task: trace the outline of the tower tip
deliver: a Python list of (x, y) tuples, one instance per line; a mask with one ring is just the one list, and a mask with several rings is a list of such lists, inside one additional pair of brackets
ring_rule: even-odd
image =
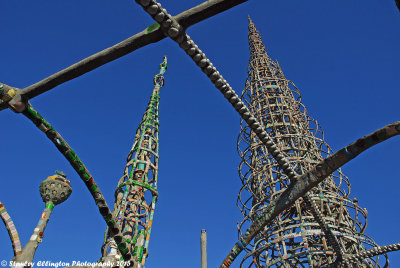
[(249, 24), (252, 24), (253, 23), (249, 14), (248, 15), (248, 20)]

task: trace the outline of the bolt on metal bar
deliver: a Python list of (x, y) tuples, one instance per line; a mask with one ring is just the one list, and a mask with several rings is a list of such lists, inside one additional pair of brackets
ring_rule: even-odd
[[(13, 88), (17, 95), (10, 100), (0, 100), (0, 111), (8, 108), (8, 101), (12, 105), (21, 101), (25, 102), (57, 86), (93, 70), (105, 64), (115, 60), (149, 44), (158, 42), (166, 37), (159, 28), (159, 25), (155, 24), (148, 27), (142, 31), (121, 42), (116, 44), (82, 60), (44, 79), (23, 89)], [(187, 28), (195, 24), (247, 1), (249, 0), (209, 0), (179, 14), (174, 17), (183, 27)]]
[(267, 206), (261, 209), (261, 210), (254, 219), (251, 225), (241, 237), (226, 257), (223, 263), (220, 267), (223, 268), (229, 267), (230, 265), (255, 236), (276, 217), (282, 212), (294, 204), (296, 200), (303, 196), (314, 187), (316, 186), (336, 170), (353, 159), (361, 153), (379, 143), (400, 134), (400, 121), (388, 125), (362, 138), (361, 138), (324, 159), (317, 164), (310, 170), (292, 182), (282, 193)]
[[(234, 91), (223, 78), (205, 55), (188, 35), (184, 32), (184, 28), (171, 16), (167, 12), (160, 4), (152, 0), (136, 0), (160, 25), (163, 32), (177, 42), (196, 63), (209, 77), (215, 85), (224, 95), (254, 131), (271, 153), (271, 154), (277, 161), (285, 173), (289, 178), (294, 179), (296, 175), (291, 166), (269, 136), (256, 119), (250, 112)], [(334, 238), (330, 241), (335, 241)], [(327, 226), (325, 229), (328, 230)]]

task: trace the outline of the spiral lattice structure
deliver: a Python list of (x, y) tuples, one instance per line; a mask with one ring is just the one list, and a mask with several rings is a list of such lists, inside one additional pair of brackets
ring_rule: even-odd
[[(331, 148), (324, 140), (324, 135), (318, 123), (308, 115), (305, 107), (301, 102), (301, 94), (292, 82), (286, 79), (278, 62), (271, 60), (266, 51), (260, 35), (249, 17), (249, 34), (250, 56), (247, 81), (241, 97), (260, 122), (299, 175), (304, 173), (332, 152)], [(246, 248), (247, 253), (242, 262), (250, 267), (322, 267), (335, 262), (337, 254), (310, 210), (309, 203), (300, 198), (291, 208), (282, 213), (255, 238)], [(243, 184), (238, 195), (237, 204), (243, 216), (243, 220), (238, 224), (239, 236), (246, 230), (260, 210), (281, 194), (287, 187), (290, 181), (270, 154), (244, 120), (242, 120), (240, 133), (238, 139), (238, 150), (241, 160), (239, 167), (239, 175)], [(367, 223), (367, 211), (359, 206), (356, 198), (350, 199), (350, 181), (340, 170), (339, 170), (311, 191), (309, 196), (317, 206), (318, 212), (336, 238), (343, 254), (355, 254), (375, 246), (375, 242), (365, 234)], [(353, 267), (382, 267), (377, 257), (358, 260)]]
[[(148, 249), (153, 218), (158, 195), (157, 186), (158, 176), (159, 144), (158, 140), (159, 134), (159, 95), (160, 89), (164, 84), (164, 74), (167, 68), (167, 59), (165, 56), (163, 61), (160, 65), (160, 72), (154, 78), (154, 87), (151, 98), (143, 117), (142, 121), (137, 129), (134, 142), (127, 158), (127, 163), (122, 177), (119, 181), (115, 194), (116, 200), (114, 206), (113, 216), (117, 219), (117, 224), (123, 236), (123, 238), (128, 245), (128, 249), (132, 254), (137, 263), (144, 265), (148, 253)], [(103, 256), (114, 256), (117, 261), (122, 249), (118, 249), (109, 232), (106, 232), (106, 237), (103, 246)]]

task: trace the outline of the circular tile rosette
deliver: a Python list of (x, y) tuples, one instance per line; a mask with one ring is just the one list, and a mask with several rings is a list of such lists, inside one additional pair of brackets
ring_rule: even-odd
[(40, 192), (42, 198), (45, 203), (52, 202), (55, 206), (63, 202), (68, 199), (72, 192), (72, 189), (69, 181), (66, 179), (64, 174), (60, 175), (59, 173), (55, 175), (51, 176), (46, 179), (41, 183), (39, 188)]

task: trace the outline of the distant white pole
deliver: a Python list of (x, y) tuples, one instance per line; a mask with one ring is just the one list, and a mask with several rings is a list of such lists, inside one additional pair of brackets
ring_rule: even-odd
[(201, 268), (207, 268), (207, 234), (205, 229), (202, 229), (201, 232)]

